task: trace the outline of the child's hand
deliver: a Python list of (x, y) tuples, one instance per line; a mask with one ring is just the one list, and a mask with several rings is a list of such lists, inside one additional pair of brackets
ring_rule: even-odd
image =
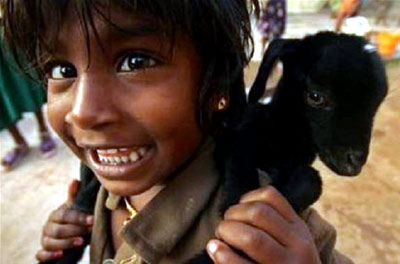
[[(228, 263), (254, 263), (273, 264), (280, 263), (313, 264), (320, 263), (319, 256), (313, 239), (306, 224), (300, 219), (285, 198), (272, 186), (268, 186), (245, 194), (240, 201), (240, 203), (229, 208), (224, 215), (224, 219), (217, 228), (216, 233), (217, 239), (212, 240), (208, 243), (207, 250), (214, 262), (219, 264)], [(249, 257), (248, 259), (236, 253), (232, 248), (236, 248), (243, 252)]]
[(41, 241), (42, 248), (36, 254), (36, 258), (41, 262), (47, 262), (53, 260), (60, 259), (63, 255), (63, 250), (69, 249), (75, 247), (83, 246), (84, 241), (82, 236), (89, 233), (92, 225), (93, 225), (93, 216), (70, 208), (74, 200), (79, 187), (79, 182), (75, 180), (69, 186), (67, 202), (51, 213), (43, 229)]

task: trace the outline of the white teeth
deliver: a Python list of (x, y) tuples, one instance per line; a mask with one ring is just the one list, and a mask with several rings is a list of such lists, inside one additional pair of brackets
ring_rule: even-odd
[[(130, 148), (99, 149), (97, 150), (98, 158), (99, 162), (105, 164), (114, 165), (125, 164), (131, 162), (135, 162), (139, 160), (145, 155), (147, 151), (147, 147), (139, 147), (136, 152)], [(123, 152), (127, 152), (129, 151), (130, 153), (128, 157), (125, 153), (123, 156)]]
[(97, 152), (99, 154), (103, 154), (107, 153), (107, 150), (102, 149), (98, 149)]
[(146, 148), (144, 147), (140, 147), (138, 150), (139, 154), (143, 157), (146, 152)]
[(136, 162), (139, 158), (139, 156), (137, 152), (136, 151), (132, 151), (129, 156), (129, 157), (131, 161), (132, 162)]

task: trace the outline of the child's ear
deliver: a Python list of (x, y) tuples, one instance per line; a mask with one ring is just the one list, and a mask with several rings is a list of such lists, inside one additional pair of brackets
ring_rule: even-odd
[[(248, 98), (248, 102), (252, 104), (257, 103), (264, 93), (266, 84), (271, 71), (272, 71), (278, 60), (281, 59), (290, 57), (289, 54), (294, 52), (297, 48), (300, 40), (296, 39), (275, 39), (269, 44), (268, 48), (265, 52), (256, 77), (254, 82), (250, 90)], [(285, 67), (285, 60), (282, 59), (283, 67)]]

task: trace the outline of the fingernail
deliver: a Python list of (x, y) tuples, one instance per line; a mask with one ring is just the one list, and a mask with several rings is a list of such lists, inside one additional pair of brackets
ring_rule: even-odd
[(75, 246), (79, 246), (83, 245), (84, 241), (83, 238), (79, 237), (77, 238), (75, 238), (73, 242), (74, 247)]
[(60, 250), (52, 253), (55, 258), (59, 258), (63, 256), (63, 251)]
[(86, 224), (91, 225), (93, 225), (94, 219), (94, 217), (92, 216), (87, 216), (86, 219)]
[(218, 246), (214, 241), (210, 241), (207, 245), (207, 249), (210, 254), (213, 255), (214, 255), (217, 250)]

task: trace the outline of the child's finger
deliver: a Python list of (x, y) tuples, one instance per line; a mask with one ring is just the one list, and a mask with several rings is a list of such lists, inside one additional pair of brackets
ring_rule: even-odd
[(78, 237), (62, 239), (57, 239), (46, 236), (43, 236), (41, 242), (43, 249), (49, 251), (53, 251), (64, 250), (82, 246), (85, 244), (83, 237)]
[(216, 233), (217, 238), (222, 240), (231, 246), (243, 252), (257, 263), (280, 263), (275, 261), (284, 259), (286, 250), (283, 246), (276, 241), (273, 237), (259, 229), (243, 223), (235, 221), (224, 220), (220, 222), (217, 228)]
[(89, 227), (80, 225), (65, 224), (49, 223), (48, 223), (43, 230), (43, 235), (58, 239), (69, 238), (73, 237), (82, 236), (89, 233), (90, 232)]
[(290, 223), (280, 214), (272, 207), (268, 204), (263, 202), (250, 202), (246, 203), (241, 203), (233, 206), (229, 208), (226, 212), (224, 216), (224, 220), (238, 221), (259, 228), (273, 237), (282, 245), (287, 245), (289, 241), (296, 237), (296, 230), (293, 230), (294, 226)]
[(255, 201), (264, 202), (268, 204), (281, 214), (285, 219), (291, 223), (295, 222), (299, 219), (296, 213), (292, 207), (283, 195), (276, 190), (277, 189), (270, 185), (265, 187), (264, 187), (244, 194), (240, 200), (240, 203), (254, 202)]
[(78, 180), (74, 179), (73, 179), (70, 184), (69, 183), (68, 190), (67, 205), (71, 207), (74, 202), (79, 189), (80, 183)]
[(93, 216), (82, 212), (77, 210), (71, 209), (65, 204), (59, 208), (51, 213), (50, 217), (48, 222), (54, 222), (64, 224), (71, 224), (82, 225), (91, 226), (93, 223)]
[(210, 241), (207, 245), (207, 251), (214, 263), (221, 264), (227, 264), (236, 263), (248, 264), (252, 263), (237, 254), (230, 247), (220, 240), (215, 239)]
[(35, 256), (36, 258), (39, 262), (48, 262), (53, 260), (57, 260), (61, 258), (63, 256), (63, 252), (62, 250), (54, 251), (47, 251), (43, 249), (42, 249), (38, 251)]

